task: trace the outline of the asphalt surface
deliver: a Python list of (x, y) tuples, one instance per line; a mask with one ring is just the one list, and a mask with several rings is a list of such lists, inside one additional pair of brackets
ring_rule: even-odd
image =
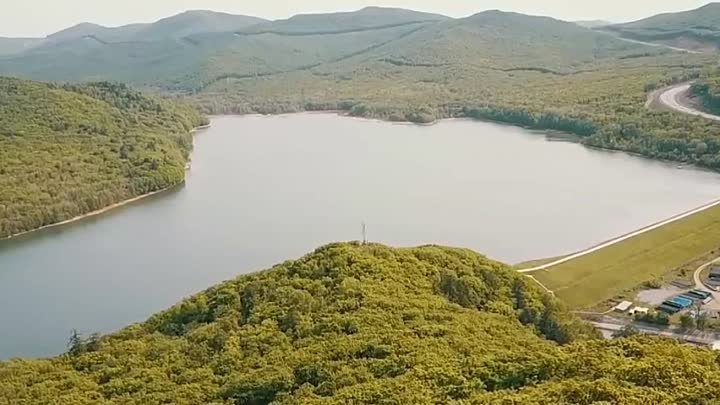
[(715, 115), (704, 112), (687, 105), (683, 104), (682, 100), (684, 99), (690, 88), (691, 84), (687, 83), (666, 88), (662, 90), (657, 97), (657, 99), (663, 106), (672, 110), (678, 112), (690, 115), (697, 116), (716, 121), (720, 121), (720, 116)]

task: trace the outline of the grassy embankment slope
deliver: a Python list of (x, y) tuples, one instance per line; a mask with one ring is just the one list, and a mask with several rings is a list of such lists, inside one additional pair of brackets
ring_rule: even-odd
[(192, 145), (190, 129), (206, 122), (205, 118), (189, 107), (142, 95), (123, 86), (104, 83), (75, 86), (60, 86), (0, 77), (0, 239), (19, 233), (71, 219), (125, 200), (175, 185), (184, 180), (184, 170)]
[(660, 279), (684, 265), (713, 252), (720, 253), (720, 206), (709, 209), (568, 262), (531, 274), (571, 308), (580, 309), (592, 307), (605, 301), (634, 290), (645, 282)]
[(323, 247), (301, 259), (284, 263), (266, 271), (222, 283), (140, 323), (107, 337), (75, 341), (68, 354), (47, 360), (18, 360), (0, 363), (0, 398), (13, 405), (62, 404), (147, 404), (151, 403), (239, 405), (304, 404), (502, 404), (555, 405), (560, 403), (645, 405), (710, 404), (719, 398), (720, 365), (711, 351), (690, 348), (671, 341), (642, 337), (608, 342), (596, 338), (594, 333), (567, 313), (526, 278), (507, 267), (467, 250), (433, 247), (394, 249), (376, 245), (339, 244)]

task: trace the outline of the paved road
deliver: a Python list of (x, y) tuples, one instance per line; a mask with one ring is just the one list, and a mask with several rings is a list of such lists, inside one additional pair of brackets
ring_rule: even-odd
[(685, 94), (689, 91), (691, 84), (686, 83), (667, 88), (662, 90), (657, 97), (657, 100), (666, 107), (678, 112), (690, 115), (698, 116), (715, 121), (720, 121), (720, 116), (715, 115), (703, 112), (686, 105), (683, 105), (681, 100)]
[(546, 264), (531, 268), (519, 270), (520, 273), (531, 273), (547, 269), (570, 261), (629, 239), (671, 223), (685, 218), (713, 207), (720, 205), (720, 200), (717, 200), (710, 203), (689, 211), (670, 218), (633, 232), (614, 239), (599, 245)]
[[(711, 334), (705, 334), (703, 335), (698, 333), (684, 334), (679, 331), (665, 330), (655, 328), (648, 326), (636, 324), (632, 324), (641, 331), (639, 332), (656, 335), (663, 336), (703, 346), (709, 346), (715, 349), (720, 349), (720, 340), (717, 340), (717, 337)], [(608, 322), (589, 322), (601, 331), (616, 332), (621, 330), (627, 325)]]
[(719, 262), (720, 262), (720, 257), (702, 265), (695, 271), (693, 275), (693, 279), (695, 284), (695, 288), (704, 291), (710, 292), (714, 299), (703, 307), (708, 310), (720, 311), (720, 292), (715, 291), (704, 284), (701, 278), (702, 272), (708, 267)]

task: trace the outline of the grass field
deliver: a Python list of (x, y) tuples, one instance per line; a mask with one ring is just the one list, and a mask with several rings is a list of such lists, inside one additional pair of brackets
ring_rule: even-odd
[(548, 264), (563, 258), (564, 256), (553, 257), (549, 258), (532, 260), (520, 263), (513, 265), (514, 268), (518, 270), (527, 269)]
[(698, 257), (706, 255), (720, 247), (720, 205), (601, 250), (546, 270), (532, 273), (535, 278), (551, 290), (568, 305), (575, 309), (588, 308), (634, 289), (646, 281), (658, 279)]

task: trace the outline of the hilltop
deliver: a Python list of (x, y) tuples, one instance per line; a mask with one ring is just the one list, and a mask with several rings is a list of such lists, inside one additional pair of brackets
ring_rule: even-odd
[(593, 28), (602, 27), (610, 25), (612, 25), (612, 22), (603, 20), (582, 20), (578, 21), (572, 21), (576, 24), (586, 28)]
[(203, 118), (191, 108), (140, 94), (122, 85), (106, 83), (60, 86), (0, 77), (0, 189), (0, 239), (19, 233), (70, 219), (140, 195), (170, 187), (183, 181), (185, 165), (192, 146), (189, 130), (205, 122)]
[(676, 405), (682, 403), (706, 403), (719, 397), (715, 388), (720, 369), (711, 351), (694, 349), (666, 340), (644, 337), (607, 342), (597, 339), (593, 331), (567, 313), (549, 296), (543, 296), (535, 284), (506, 266), (466, 250), (430, 246), (397, 250), (379, 245), (335, 244), (253, 275), (245, 276), (217, 285), (143, 322), (106, 337), (73, 338), (68, 354), (47, 360), (16, 360), (0, 364), (0, 396), (13, 404), (126, 404), (130, 403), (217, 404), (438, 404), (635, 404)]
[(655, 41), (677, 45), (685, 47), (698, 49), (709, 48), (716, 50), (720, 47), (720, 3), (710, 3), (697, 9), (683, 12), (661, 14), (634, 22), (603, 27), (617, 32), (623, 36), (630, 38), (648, 41)]
[[(287, 20), (265, 23), (261, 20), (250, 17), (207, 12), (189, 12), (150, 24), (135, 24), (117, 28), (109, 28), (85, 24), (51, 35), (46, 41), (25, 52), (13, 54), (0, 59), (0, 72), (40, 80), (71, 81), (116, 80), (140, 86), (184, 93), (197, 91), (207, 82), (226, 76), (252, 76), (315, 66), (320, 63), (337, 60), (408, 33), (424, 23), (440, 20), (445, 17), (394, 9), (367, 8), (353, 13), (297, 16)], [(310, 36), (290, 37), (281, 34), (301, 32), (308, 29), (320, 31), (320, 37)], [(279, 35), (262, 33), (267, 30), (280, 31)]]
[(498, 69), (526, 68), (556, 72), (574, 72), (582, 65), (613, 56), (618, 57), (637, 50), (637, 47), (594, 32), (571, 23), (550, 18), (490, 10), (466, 18), (441, 22), (424, 28), (411, 35), (399, 39), (372, 52), (372, 56), (390, 63), (421, 66), (468, 65)]
[(89, 36), (96, 37), (100, 40), (108, 42), (144, 42), (163, 39), (177, 39), (197, 33), (222, 32), (237, 30), (267, 21), (260, 18), (241, 15), (236, 15), (205, 10), (191, 10), (169, 17), (161, 19), (153, 23), (142, 23), (132, 24), (116, 27), (108, 27), (87, 22), (78, 24), (47, 36), (44, 40), (44, 44), (56, 44), (61, 42), (75, 40)]
[(0, 37), (0, 56), (21, 53), (28, 50), (42, 42), (42, 40), (37, 38), (8, 38)]
[(351, 12), (316, 14), (302, 14), (294, 16), (288, 19), (268, 22), (250, 27), (238, 33), (251, 34), (270, 33), (280, 35), (294, 35), (333, 34), (385, 28), (394, 26), (416, 24), (449, 20), (449, 17), (436, 14), (426, 13), (403, 9), (378, 7), (367, 7), (357, 11)]
[(492, 11), (457, 20), (443, 16), (400, 9), (372, 7), (353, 12), (297, 15), (286, 20), (264, 22), (247, 17), (204, 12), (189, 12), (147, 25), (137, 24), (112, 29), (88, 24), (80, 25), (50, 36), (46, 42), (23, 53), (0, 58), (0, 72), (42, 80), (76, 81), (95, 80), (118, 80), (136, 85), (183, 93), (196, 93), (216, 81), (228, 78), (252, 78), (296, 71), (328, 68), (338, 71), (338, 62), (359, 63), (387, 58), (387, 62), (429, 64), (494, 63), (503, 68), (528, 66), (562, 71), (608, 56), (622, 56), (638, 48), (566, 22), (544, 18)]

